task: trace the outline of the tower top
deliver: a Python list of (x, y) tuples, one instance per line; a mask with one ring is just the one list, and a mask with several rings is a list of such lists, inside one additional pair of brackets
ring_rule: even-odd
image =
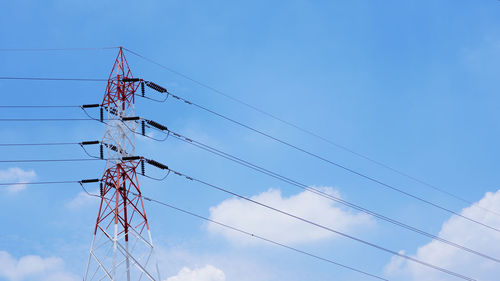
[(102, 104), (103, 107), (109, 107), (118, 108), (126, 112), (129, 108), (133, 108), (135, 101), (134, 93), (138, 89), (139, 85), (138, 81), (124, 83), (122, 79), (132, 79), (133, 76), (123, 51), (121, 46), (109, 77), (104, 98)]

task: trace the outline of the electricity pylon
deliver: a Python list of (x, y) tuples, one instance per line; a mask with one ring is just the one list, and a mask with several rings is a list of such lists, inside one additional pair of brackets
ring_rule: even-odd
[[(101, 107), (101, 120), (104, 120), (103, 115), (108, 114), (105, 120), (106, 128), (102, 143), (106, 149), (106, 164), (105, 171), (101, 179), (100, 195), (101, 199), (84, 280), (149, 280), (160, 281), (160, 275), (147, 218), (139, 185), (137, 169), (142, 160), (134, 154), (135, 150), (135, 132), (137, 125), (134, 116), (135, 93), (142, 80), (133, 77), (121, 47), (108, 80), (106, 91)], [(101, 158), (103, 153), (101, 144)]]

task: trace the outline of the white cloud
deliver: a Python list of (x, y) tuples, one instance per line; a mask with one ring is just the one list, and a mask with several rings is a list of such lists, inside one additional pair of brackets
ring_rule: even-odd
[[(485, 259), (435, 241), (431, 242), (418, 248), (415, 257), (419, 259), (476, 279), (484, 281), (492, 281), (497, 280), (500, 275), (500, 267), (496, 262)], [(453, 216), (443, 224), (439, 236), (467, 247), (500, 259), (500, 234), (494, 231)], [(393, 257), (389, 263), (385, 266), (385, 272), (388, 276), (392, 276), (402, 278), (406, 280), (440, 280), (444, 281), (456, 279), (424, 267), (405, 261), (398, 257)], [(496, 228), (500, 228), (500, 217), (490, 212), (486, 212), (478, 208), (471, 206), (462, 210), (461, 214), (479, 221)], [(479, 202), (474, 204), (498, 213), (500, 213), (500, 190), (495, 193), (488, 192)]]
[(192, 270), (186, 267), (182, 268), (179, 273), (175, 276), (169, 277), (166, 281), (226, 281), (225, 275), (223, 271), (211, 265), (206, 265), (205, 267), (199, 268)]
[[(0, 181), (5, 182), (11, 182), (15, 183), (28, 182), (34, 180), (36, 177), (36, 173), (32, 170), (24, 170), (17, 167), (13, 167), (6, 170), (0, 170)], [(17, 192), (26, 188), (26, 184), (17, 184), (15, 185), (8, 186), (8, 190), (11, 192)]]
[[(243, 199), (233, 198), (224, 201), (218, 205), (210, 208), (210, 219), (230, 225), (261, 236), (284, 243), (299, 243), (314, 242), (320, 240), (334, 238), (335, 234), (257, 205)], [(368, 215), (361, 213), (355, 213), (342, 209), (333, 201), (305, 191), (287, 198), (282, 197), (280, 190), (272, 189), (254, 196), (251, 199), (329, 227), (342, 231), (351, 232), (360, 227), (373, 224), (373, 219)], [(207, 229), (212, 233), (222, 235), (233, 242), (246, 244), (260, 242), (258, 240), (219, 226), (210, 222)], [(338, 193), (331, 188), (320, 188), (325, 192), (340, 198)]]
[(29, 255), (21, 257), (17, 260), (8, 253), (4, 251), (0, 251), (0, 277), (10, 281), (38, 280), (51, 281), (75, 281), (80, 279), (77, 276), (69, 272), (64, 269), (64, 263), (62, 259), (54, 257), (43, 258), (35, 255)]
[[(399, 277), (408, 276), (408, 274), (403, 269), (405, 265), (406, 260), (398, 256), (393, 256), (389, 262), (385, 267), (384, 269), (384, 273), (388, 276), (395, 276)], [(398, 252), (399, 254), (406, 255), (406, 251), (402, 250)]]
[(246, 254), (242, 254), (241, 251), (226, 251), (222, 248), (217, 251), (204, 251), (200, 249), (189, 249), (185, 248), (186, 245), (182, 242), (175, 242), (176, 246), (172, 248), (164, 248), (160, 246), (156, 246), (156, 252), (158, 257), (159, 265), (163, 265), (162, 276), (177, 276), (179, 269), (187, 267), (190, 268), (198, 268), (202, 265), (211, 265), (222, 270), (227, 280), (249, 281), (262, 280), (282, 280), (282, 274), (277, 274), (275, 266), (263, 263), (260, 258), (254, 258), (250, 257)]
[[(93, 206), (96, 205), (100, 202), (98, 198), (89, 195), (85, 192), (81, 190), (74, 198), (67, 202), (66, 202), (65, 206), (70, 209), (77, 209), (89, 206)], [(92, 194), (99, 194), (99, 190), (94, 190), (96, 191), (89, 192)]]

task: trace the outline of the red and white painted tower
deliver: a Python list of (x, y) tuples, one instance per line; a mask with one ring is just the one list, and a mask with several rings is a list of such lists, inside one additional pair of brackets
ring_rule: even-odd
[(140, 84), (140, 79), (134, 79), (121, 47), (108, 80), (106, 91), (101, 107), (101, 115), (106, 112), (106, 131), (103, 138), (102, 143), (106, 149), (106, 164), (105, 171), (102, 177), (100, 194), (101, 200), (93, 237), (84, 281), (91, 280), (160, 280), (160, 276), (148, 222), (139, 185), (137, 170), (141, 160), (135, 156), (135, 131), (138, 124), (133, 120), (134, 114), (135, 93)]

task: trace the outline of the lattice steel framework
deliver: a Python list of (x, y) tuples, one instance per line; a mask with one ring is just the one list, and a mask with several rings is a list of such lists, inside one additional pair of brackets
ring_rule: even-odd
[(134, 117), (135, 92), (139, 86), (140, 80), (133, 78), (131, 71), (121, 47), (108, 80), (106, 91), (101, 107), (107, 112), (106, 129), (102, 142), (106, 144), (106, 153), (107, 159), (105, 171), (101, 180), (101, 201), (91, 245), (89, 258), (84, 280), (151, 280), (160, 281), (160, 276), (148, 222), (144, 206), (136, 170), (140, 162), (140, 159), (131, 159), (135, 150), (134, 136), (137, 125), (135, 121), (123, 121), (125, 117)]

